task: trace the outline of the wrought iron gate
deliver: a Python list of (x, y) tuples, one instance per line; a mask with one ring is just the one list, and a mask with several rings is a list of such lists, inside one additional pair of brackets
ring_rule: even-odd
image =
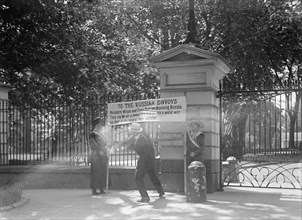
[(221, 172), (221, 186), (239, 186), (256, 187), (289, 188), (302, 189), (302, 81), (301, 77), (295, 80), (280, 81), (280, 79), (265, 79), (255, 83), (249, 83), (236, 80), (235, 77), (226, 77), (220, 83), (220, 90), (217, 96), (220, 98), (221, 126), (221, 161), (222, 165)]
[[(88, 135), (91, 129), (91, 121), (96, 117), (101, 117), (103, 125), (105, 125), (107, 114), (107, 104), (111, 102), (128, 101), (158, 97), (158, 94), (151, 94), (143, 96), (139, 95), (133, 96), (120, 96), (107, 93), (100, 97), (91, 97), (78, 103), (74, 102), (68, 102), (57, 100), (48, 100), (39, 104), (37, 108), (18, 107), (14, 106), (8, 101), (0, 101), (0, 166), (21, 165), (31, 165), (49, 163), (61, 164), (73, 166), (88, 166)], [(135, 152), (123, 148), (110, 156), (110, 166), (134, 166), (137, 159)], [(115, 126), (112, 131), (114, 141), (122, 139), (125, 132), (125, 125)], [(152, 137), (158, 135), (157, 123), (143, 123), (146, 132), (149, 132)], [(156, 151), (158, 146), (155, 145)]]

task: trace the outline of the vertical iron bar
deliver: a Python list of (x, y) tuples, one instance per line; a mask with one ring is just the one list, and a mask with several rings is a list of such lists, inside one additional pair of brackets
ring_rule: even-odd
[(76, 165), (75, 160), (75, 158), (72, 159), (73, 155), (74, 152), (72, 152), (74, 149), (73, 142), (74, 144), (73, 135), (73, 131), (74, 127), (72, 117), (75, 117), (76, 115), (76, 106), (72, 107), (72, 103), (68, 106), (69, 112), (68, 110), (68, 114), (67, 121), (69, 118), (69, 122), (66, 123), (67, 127), (67, 131), (69, 130), (68, 134), (69, 138), (69, 159), (72, 163), (73, 161), (73, 165)]
[[(285, 151), (286, 156), (287, 154), (287, 150), (289, 147), (288, 132), (288, 111), (290, 110), (289, 108), (289, 96), (287, 96), (288, 98), (286, 98), (285, 111), (285, 131), (284, 129), (286, 142)], [(284, 153), (283, 151), (282, 153)], [(283, 150), (284, 152), (284, 149)]]
[(268, 128), (269, 134), (269, 152), (271, 156), (272, 150), (272, 100), (270, 96), (269, 101), (269, 130)]
[(82, 132), (81, 132), (79, 124), (82, 122), (82, 109), (80, 105), (78, 105), (77, 113), (75, 117), (73, 118), (72, 119), (74, 126), (74, 128), (72, 133), (73, 143), (74, 153), (78, 158), (80, 155), (84, 155), (82, 153), (82, 148), (81, 146), (82, 142), (80, 138), (81, 136), (82, 138)]
[(57, 118), (56, 109), (56, 105), (54, 97), (52, 100), (52, 117), (50, 121), (51, 121), (51, 128), (52, 128), (50, 144), (51, 144), (51, 160), (52, 162), (55, 161), (55, 151), (54, 153), (55, 146), (54, 146), (56, 142), (56, 116)]
[(18, 160), (22, 159), (22, 153), (20, 152), (23, 147), (22, 137), (23, 135), (23, 124), (22, 126), (23, 122), (22, 119), (23, 119), (22, 115), (24, 110), (25, 110), (25, 108), (21, 110), (23, 111), (21, 112), (19, 112), (19, 128), (20, 132), (18, 136), (19, 136), (18, 139), (19, 144), (18, 145), (18, 149), (17, 158), (18, 156), (17, 164), (20, 165), (20, 161)]
[(5, 133), (4, 126), (5, 121), (4, 118), (4, 114), (5, 110), (4, 105), (4, 101), (2, 100), (0, 100), (0, 128), (1, 126), (0, 131), (0, 161), (1, 161), (0, 165), (3, 165), (4, 163), (4, 158), (6, 157), (5, 152), (5, 148), (4, 131)]
[[(221, 79), (219, 85), (220, 89), (219, 106), (219, 130), (220, 134), (219, 139), (220, 149), (219, 147), (220, 153), (219, 170), (220, 170), (219, 179), (219, 183), (220, 191), (223, 191), (222, 168), (223, 155), (222, 142), (223, 134), (222, 125), (223, 121), (222, 116), (223, 109), (222, 102), (222, 98), (223, 98), (222, 94), (221, 81), (222, 83)], [(186, 176), (186, 173), (185, 174)]]
[(57, 157), (59, 161), (63, 161), (62, 155), (61, 142), (62, 137), (61, 139), (62, 132), (61, 134), (61, 127), (62, 121), (61, 119), (63, 114), (63, 117), (65, 117), (64, 113), (65, 103), (64, 101), (61, 105), (61, 103), (58, 103), (58, 122), (57, 137), (58, 135), (57, 147), (58, 157)]
[(57, 132), (56, 136), (57, 136), (56, 148), (57, 160), (61, 161), (61, 148), (60, 144), (61, 140), (61, 115), (65, 112), (63, 111), (64, 107), (64, 103), (62, 103), (62, 105), (57, 102), (58, 105), (57, 106), (58, 113), (57, 116), (57, 122), (58, 120), (57, 124), (58, 124), (57, 128)]
[(261, 119), (262, 119), (261, 114), (261, 102), (259, 102), (259, 106), (260, 105), (258, 109), (258, 114), (259, 118), (258, 122), (259, 134), (259, 142), (258, 153), (262, 153), (261, 146), (261, 139), (262, 141), (261, 134), (261, 127), (262, 129), (261, 122), (262, 122)]
[(6, 117), (7, 121), (6, 126), (6, 133), (7, 153), (6, 160), (7, 158), (6, 165), (8, 165), (8, 161), (10, 154), (10, 147), (11, 147), (9, 138), (10, 136), (10, 115), (11, 117), (10, 112), (9, 105), (8, 101), (9, 102), (8, 100), (5, 104), (6, 114), (7, 116)]
[(15, 119), (14, 119), (15, 117), (14, 108), (11, 103), (9, 103), (10, 117), (10, 122), (11, 128), (9, 128), (10, 135), (8, 136), (10, 136), (9, 140), (10, 144), (10, 155), (8, 159), (9, 159), (8, 164), (10, 164), (10, 158), (13, 158), (13, 156), (15, 153), (15, 145), (16, 147), (15, 138), (16, 140), (15, 135), (15, 134), (14, 130), (15, 132), (14, 126), (15, 128)]
[(51, 127), (52, 123), (51, 121), (52, 119), (52, 108), (53, 108), (52, 104), (52, 100), (50, 98), (49, 100), (50, 103), (48, 111), (47, 124), (47, 138), (48, 146), (49, 156), (49, 160), (52, 161), (51, 143), (52, 131), (52, 125)]
[(280, 143), (279, 150), (279, 155), (282, 151), (282, 139), (283, 141), (282, 132), (282, 113), (283, 109), (282, 104), (282, 98), (280, 94), (279, 98), (280, 108), (280, 121), (279, 126), (280, 124), (279, 133), (280, 139), (279, 143), (280, 141), (279, 145)]
[[(302, 94), (300, 96), (300, 108), (297, 109), (300, 109), (300, 126), (302, 129)], [(300, 136), (298, 148), (299, 152), (297, 153), (302, 152), (302, 131), (300, 131)], [(302, 92), (302, 91), (299, 91), (299, 93), (302, 93)]]
[(15, 106), (12, 106), (14, 114), (14, 126), (13, 133), (14, 131), (13, 143), (14, 151), (13, 155), (12, 160), (14, 160), (17, 154), (18, 141), (18, 137), (19, 137), (17, 132), (18, 130), (18, 124), (19, 126), (18, 120), (18, 116), (16, 112), (17, 111)]
[(7, 163), (8, 165), (10, 155), (11, 145), (10, 138), (11, 134), (10, 130), (11, 118), (11, 114), (9, 106), (9, 102), (8, 101), (6, 105), (7, 111), (7, 148), (8, 152), (7, 159), (8, 160)]
[[(121, 151), (121, 149), (118, 149), (118, 151), (116, 155), (115, 156), (115, 166), (120, 165), (118, 162), (119, 162), (119, 155)], [(114, 139), (118, 141), (119, 141), (118, 138), (117, 134), (119, 126), (115, 126), (114, 133)]]
[[(296, 112), (295, 113), (297, 116), (295, 120), (296, 124), (295, 122), (296, 126), (294, 130), (296, 135), (295, 134), (294, 146), (294, 150), (295, 152), (297, 148), (298, 150), (299, 142), (299, 137), (298, 122), (298, 112)], [(295, 93), (296, 97), (295, 95), (295, 101), (294, 106), (296, 106), (298, 101), (298, 98), (300, 97), (297, 97), (299, 93), (297, 92)], [(299, 105), (296, 109), (295, 107), (295, 111), (297, 108), (297, 111), (299, 111)]]
[(65, 150), (66, 137), (65, 130), (65, 119), (67, 116), (66, 111), (67, 113), (67, 101), (65, 101), (62, 106), (63, 106), (63, 108), (61, 116), (59, 122), (60, 120), (59, 136), (60, 134), (59, 143), (60, 155), (62, 161), (63, 159), (64, 163), (65, 165), (67, 160)]
[(49, 104), (48, 114), (47, 123), (48, 121), (47, 128), (47, 134), (48, 132), (47, 138), (48, 142), (49, 156), (49, 160), (52, 161), (52, 136), (53, 132), (52, 127), (53, 109), (53, 102), (51, 97), (49, 100), (50, 106)]
[(6, 160), (8, 155), (8, 149), (7, 132), (8, 132), (7, 127), (8, 119), (7, 121), (8, 115), (6, 105), (7, 101), (2, 101), (1, 104), (2, 118), (1, 122), (2, 124), (2, 140), (0, 144), (1, 145), (0, 148), (3, 148), (0, 150), (2, 155), (1, 154), (2, 160), (2, 164), (6, 164)]
[(83, 110), (83, 132), (84, 132), (83, 136), (84, 140), (83, 140), (85, 156), (85, 166), (88, 166), (89, 164), (89, 160), (88, 162), (89, 156), (89, 152), (88, 139), (88, 135), (89, 131), (88, 126), (89, 126), (88, 121), (86, 115), (87, 117), (89, 106), (89, 96), (88, 98), (88, 103), (86, 102), (84, 103)]
[(7, 141), (5, 141), (5, 135), (6, 131), (5, 126), (6, 122), (5, 117), (6, 108), (5, 110), (5, 102), (4, 100), (0, 100), (0, 127), (1, 125), (0, 132), (0, 161), (1, 161), (0, 165), (5, 164), (6, 153), (7, 149), (6, 149), (5, 145), (7, 145)]
[(43, 113), (42, 115), (43, 108), (44, 106), (45, 108), (45, 104), (44, 102), (42, 103), (43, 107), (40, 107), (37, 108), (37, 128), (36, 132), (38, 137), (38, 141), (37, 144), (39, 144), (43, 150), (42, 151), (43, 156), (42, 159), (42, 163), (44, 163), (47, 158), (47, 153), (45, 144), (43, 142)]
[(18, 157), (20, 141), (20, 135), (21, 131), (20, 124), (20, 113), (21, 109), (18, 109), (17, 111), (16, 107), (14, 107), (16, 119), (15, 132), (14, 130), (15, 136), (15, 146), (14, 144), (15, 151), (13, 159), (14, 163), (16, 159), (16, 157)]
[(274, 107), (275, 105), (274, 112), (274, 128), (275, 128), (274, 132), (275, 142), (274, 140), (275, 144), (274, 149), (274, 153), (276, 156), (277, 146), (277, 140), (278, 142), (277, 135), (278, 137), (277, 132), (277, 99), (276, 101), (277, 97), (275, 95), (274, 100)]
[(9, 120), (9, 139), (8, 137), (9, 141), (10, 151), (9, 150), (8, 166), (10, 163), (10, 159), (14, 153), (14, 145), (15, 147), (14, 138), (15, 140), (14, 135), (15, 135), (14, 132), (14, 113), (12, 104), (9, 101), (8, 106), (10, 115)]
[[(22, 150), (21, 148), (22, 152), (21, 150), (22, 160), (24, 164), (25, 156), (26, 142), (25, 137), (26, 139), (26, 133), (25, 129), (26, 130), (25, 124), (26, 118), (25, 120), (26, 115), (25, 117), (27, 111), (27, 107), (25, 110), (25, 112), (24, 110), (22, 117), (23, 115), (22, 120), (23, 120), (22, 129), (23, 133), (22, 140)], [(21, 164), (22, 166), (22, 161)]]
[(256, 153), (256, 120), (259, 120), (257, 116), (256, 118), (256, 112), (255, 108), (256, 110), (256, 105), (253, 105), (253, 119), (254, 117), (253, 128), (254, 126), (253, 131), (254, 140), (253, 155), (257, 154)]
[(249, 132), (248, 130), (249, 134), (249, 138), (248, 149), (248, 154), (250, 154), (251, 150), (250, 151), (251, 143), (251, 106), (253, 105), (249, 105), (248, 116), (248, 126)]
[(263, 134), (264, 132), (264, 138), (263, 136), (264, 142), (264, 155), (268, 154), (267, 153), (267, 147), (266, 143), (267, 139), (266, 131), (267, 127), (267, 116), (266, 118), (267, 114), (267, 103), (265, 99), (264, 104), (264, 124), (263, 128), (264, 130)]

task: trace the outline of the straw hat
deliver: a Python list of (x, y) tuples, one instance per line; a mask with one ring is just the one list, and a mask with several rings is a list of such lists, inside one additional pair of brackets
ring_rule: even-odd
[(193, 119), (191, 120), (190, 120), (188, 125), (190, 125), (188, 126), (192, 128), (193, 126), (191, 125), (196, 124), (199, 129), (204, 128), (204, 123), (197, 119)]
[(140, 125), (139, 123), (133, 122), (128, 129), (130, 130), (128, 131), (134, 132), (138, 132), (138, 133), (143, 131), (143, 129)]

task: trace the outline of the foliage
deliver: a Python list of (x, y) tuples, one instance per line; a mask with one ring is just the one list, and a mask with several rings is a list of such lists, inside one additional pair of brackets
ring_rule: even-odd
[[(217, 6), (217, 13), (221, 18), (216, 17), (221, 21), (226, 22), (216, 22), (216, 27), (220, 35), (216, 42), (221, 42), (218, 48), (220, 53), (227, 58), (234, 68), (233, 74), (228, 76), (229, 80), (234, 80), (256, 86), (267, 83), (278, 82), (276, 89), (285, 89), (289, 91), (285, 96), (289, 99), (296, 98), (295, 102), (295, 107), (290, 106), (286, 106), (287, 112), (290, 118), (290, 133), (289, 146), (294, 148), (294, 133), (297, 120), (298, 107), (301, 99), (301, 92), (297, 92), (293, 97), (293, 85), (298, 79), (301, 66), (301, 43), (302, 37), (301, 24), (302, 20), (301, 15), (301, 2), (288, 0), (279, 0), (277, 1), (219, 1), (222, 3)], [(224, 106), (225, 109), (229, 109), (225, 113), (229, 112), (232, 113), (235, 106), (241, 108), (239, 116), (245, 112), (245, 101), (240, 94), (236, 105), (231, 105), (227, 102), (225, 102), (228, 107)], [(244, 121), (237, 122), (233, 120), (226, 122), (235, 128), (240, 124), (244, 124)], [(249, 96), (244, 99), (259, 100), (263, 98), (258, 92), (256, 96)], [(246, 121), (246, 116), (241, 118)], [(299, 84), (294, 86), (298, 88)]]
[[(0, 78), (2, 82), (11, 84), (14, 88), (11, 98), (16, 104), (34, 106), (41, 101), (53, 98), (72, 101), (81, 100), (90, 95), (102, 95), (102, 91), (117, 93), (134, 92), (141, 91), (144, 87), (145, 91), (158, 89), (154, 70), (149, 70), (150, 76), (143, 76), (139, 67), (145, 65), (141, 59), (144, 51), (136, 50), (137, 45), (131, 44), (120, 31), (121, 23), (117, 15), (116, 5), (103, 1), (94, 5), (88, 4), (83, 1), (49, 1), (45, 0), (37, 1), (23, 1), (1, 1), (1, 15), (0, 20), (2, 40), (0, 49), (1, 55)], [(155, 81), (151, 85), (150, 81)]]
[[(149, 61), (150, 57), (184, 42), (186, 38), (189, 0), (88, 0), (38, 0), (0, 0), (0, 82), (8, 83), (14, 86), (11, 98), (16, 105), (38, 107), (40, 102), (56, 99), (77, 103), (92, 95), (103, 95), (104, 91), (122, 95), (154, 92), (158, 90), (159, 79), (158, 72)], [(267, 79), (277, 78), (282, 83), (301, 79), (302, 48), (302, 5), (300, 0), (204, 0), (195, 2), (195, 12), (199, 47), (221, 54), (233, 66), (232, 74), (228, 77), (255, 83), (262, 83)], [(251, 101), (241, 97), (233, 101), (234, 105), (229, 105), (226, 113), (240, 112), (236, 120), (229, 115), (232, 125), (237, 128), (247, 120), (245, 104)], [(290, 112), (291, 108), (287, 108), (293, 127), (296, 122), (299, 102), (302, 94), (297, 91), (294, 111)], [(253, 96), (253, 100), (264, 98)], [(290, 92), (287, 99), (291, 98)]]

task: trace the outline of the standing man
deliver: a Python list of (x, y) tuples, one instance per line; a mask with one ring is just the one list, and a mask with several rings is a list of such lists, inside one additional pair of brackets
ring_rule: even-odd
[[(106, 186), (106, 177), (108, 162), (107, 150), (106, 146), (107, 144), (106, 137), (102, 134), (102, 130), (101, 119), (97, 118), (93, 120), (92, 125), (92, 131), (89, 135), (89, 145), (91, 150), (90, 155), (91, 169), (90, 182), (90, 186), (92, 190), (92, 195), (96, 195), (103, 194), (105, 193), (104, 189)], [(97, 192), (97, 190), (98, 189), (101, 191)]]
[(123, 142), (118, 144), (119, 147), (124, 144), (128, 144), (128, 146), (136, 152), (139, 156), (137, 163), (136, 171), (135, 175), (135, 179), (141, 198), (138, 202), (147, 203), (150, 201), (150, 198), (145, 187), (144, 178), (145, 174), (148, 174), (152, 183), (156, 189), (159, 194), (159, 197), (163, 197), (165, 194), (163, 188), (155, 170), (155, 155), (152, 141), (148, 136), (148, 135), (144, 133), (142, 128), (139, 123), (134, 122), (130, 125), (129, 130), (130, 136), (127, 140)]

